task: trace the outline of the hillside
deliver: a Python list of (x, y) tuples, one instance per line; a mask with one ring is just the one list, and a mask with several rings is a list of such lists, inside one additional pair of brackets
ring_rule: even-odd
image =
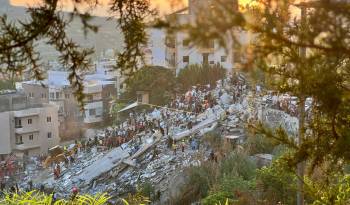
[[(67, 30), (68, 35), (76, 42), (85, 47), (95, 47), (95, 55), (92, 57), (95, 59), (100, 56), (101, 52), (107, 49), (113, 49), (120, 50), (122, 47), (122, 35), (120, 31), (116, 29), (117, 25), (115, 21), (109, 20), (107, 18), (99, 17), (94, 17), (91, 21), (92, 24), (99, 26), (99, 32), (95, 34), (95, 33), (90, 32), (85, 39), (84, 33), (81, 22), (79, 18), (75, 18), (70, 24)], [(17, 19), (24, 20), (29, 17), (26, 13), (26, 8), (13, 6), (9, 4), (8, 0), (0, 0), (0, 15), (6, 14), (10, 20), (15, 20)], [(37, 48), (40, 51), (43, 61), (51, 60), (55, 60), (57, 56), (57, 52), (51, 47), (45, 44), (45, 42), (39, 42)]]

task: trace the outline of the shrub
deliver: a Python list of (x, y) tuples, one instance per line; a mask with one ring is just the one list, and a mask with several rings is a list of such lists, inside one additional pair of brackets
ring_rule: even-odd
[(176, 88), (176, 83), (175, 76), (171, 70), (161, 67), (144, 67), (136, 72), (133, 76), (127, 80), (127, 89), (122, 98), (128, 99), (132, 99), (136, 100), (136, 91), (149, 91), (150, 102), (151, 104), (162, 105), (167, 104), (170, 100)]
[(69, 200), (61, 199), (54, 202), (53, 199), (52, 195), (49, 195), (45, 194), (35, 191), (30, 191), (32, 192), (16, 193), (6, 193), (4, 198), (0, 200), (0, 204), (5, 205), (16, 205), (20, 204), (29, 205), (88, 205), (92, 204), (97, 205), (101, 205), (106, 204), (109, 199), (109, 197), (105, 194), (98, 194), (94, 196), (90, 195), (77, 195), (75, 199), (73, 200)]
[(255, 177), (255, 173), (256, 167), (254, 163), (248, 156), (243, 153), (237, 152), (232, 152), (226, 159), (222, 161), (222, 163), (220, 167), (220, 172), (222, 176), (237, 176), (241, 177), (245, 180), (250, 180), (254, 178)]
[(217, 81), (225, 77), (226, 70), (219, 64), (213, 65), (204, 64), (202, 65), (196, 64), (194, 65), (190, 65), (180, 71), (177, 78), (178, 82), (183, 90), (186, 90), (193, 86), (198, 84), (201, 85), (205, 85), (209, 84), (211, 85), (215, 85)]
[(231, 194), (226, 192), (217, 192), (208, 196), (202, 200), (202, 204), (205, 205), (214, 205), (225, 204), (231, 196)]
[(276, 146), (276, 142), (275, 142), (271, 139), (261, 135), (256, 134), (258, 135), (248, 136), (247, 140), (244, 145), (244, 146), (250, 155), (252, 155), (260, 153), (266, 153), (270, 154), (272, 153), (275, 146)]

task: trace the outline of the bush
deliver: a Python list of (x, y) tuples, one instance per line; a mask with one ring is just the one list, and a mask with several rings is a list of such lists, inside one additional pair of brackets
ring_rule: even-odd
[(214, 150), (219, 150), (217, 149), (222, 148), (223, 144), (223, 139), (220, 133), (216, 131), (212, 131), (207, 133), (206, 133), (203, 138), (203, 141), (208, 143)]
[(255, 135), (253, 136), (248, 136), (247, 140), (244, 145), (245, 149), (246, 150), (247, 150), (250, 155), (252, 155), (262, 153), (266, 153), (270, 154), (272, 153), (275, 146), (276, 146), (276, 142), (275, 142), (271, 139), (261, 135)]
[(161, 67), (144, 67), (136, 72), (132, 77), (127, 80), (127, 91), (123, 94), (122, 98), (127, 99), (131, 99), (136, 100), (136, 91), (149, 91), (150, 102), (151, 104), (162, 105), (167, 104), (173, 96), (176, 89), (176, 80), (174, 75), (171, 70)]
[(261, 184), (263, 188), (262, 193), (262, 199), (266, 200), (272, 204), (275, 204), (282, 201), (282, 204), (296, 204), (295, 195), (296, 197), (296, 178), (295, 173), (289, 171), (283, 168), (285, 162), (277, 158), (270, 167), (264, 167), (257, 171), (257, 181)]
[(217, 192), (208, 196), (202, 200), (202, 204), (205, 205), (214, 205), (225, 204), (227, 200), (227, 199), (231, 197), (231, 194), (226, 192)]
[(243, 153), (236, 152), (232, 152), (226, 159), (222, 161), (222, 163), (220, 167), (220, 174), (223, 176), (238, 176), (245, 180), (250, 180), (254, 178), (256, 173), (255, 174), (256, 167), (255, 163), (246, 155)]
[(7, 193), (3, 199), (0, 199), (0, 204), (5, 205), (14, 205), (23, 204), (34, 205), (38, 204), (43, 205), (75, 205), (102, 204), (106, 204), (109, 199), (109, 197), (105, 194), (98, 194), (94, 196), (88, 195), (77, 195), (75, 199), (73, 200), (69, 200), (61, 199), (54, 202), (52, 196), (53, 195), (48, 195), (35, 191), (30, 191), (32, 192), (18, 193), (20, 194), (15, 193), (13, 194)]
[(181, 195), (173, 199), (173, 204), (190, 204), (200, 200), (208, 195), (210, 189), (217, 181), (218, 168), (212, 164), (206, 163), (198, 167), (189, 167), (185, 172), (185, 178), (186, 182), (181, 189)]
[(190, 65), (180, 71), (177, 78), (178, 82), (183, 90), (186, 90), (193, 86), (198, 84), (201, 85), (205, 85), (209, 84), (213, 86), (214, 85), (215, 85), (217, 81), (224, 78), (225, 76), (226, 71), (220, 64), (212, 65), (205, 64), (201, 65), (196, 64), (194, 65)]
[(188, 204), (195, 201), (201, 200), (203, 204), (225, 204), (227, 198), (231, 200), (239, 200), (243, 195), (250, 195), (249, 190), (255, 188), (255, 164), (250, 160), (248, 156), (242, 153), (232, 152), (227, 157), (217, 163), (213, 162), (204, 163), (198, 167), (192, 167), (187, 170), (187, 181), (182, 190), (184, 194), (178, 198), (182, 198), (182, 202), (186, 201), (187, 202), (181, 204)]

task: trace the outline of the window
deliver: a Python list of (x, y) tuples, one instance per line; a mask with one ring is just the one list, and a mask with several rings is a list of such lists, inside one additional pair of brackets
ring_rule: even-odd
[(103, 113), (103, 109), (101, 108), (97, 108), (96, 111), (96, 117), (101, 117)]
[(203, 64), (208, 64), (209, 60), (209, 53), (204, 53), (202, 54), (203, 58)]
[(209, 64), (213, 65), (215, 62), (214, 61), (210, 61)]
[(90, 109), (89, 112), (89, 116), (95, 116), (96, 114), (96, 109)]
[(18, 128), (22, 128), (22, 126), (21, 119), (16, 118), (15, 121), (15, 127)]
[(226, 62), (227, 58), (227, 56), (221, 56), (221, 62)]
[(214, 40), (210, 40), (212, 41), (209, 41), (208, 46), (210, 49), (214, 49), (215, 48), (215, 44)]
[(47, 138), (52, 138), (52, 133), (50, 132), (47, 133)]
[(53, 95), (56, 93), (50, 93), (50, 98), (53, 99), (54, 99), (55, 96)]
[(137, 101), (140, 103), (142, 103), (143, 95), (142, 94), (138, 94), (137, 97)]
[(93, 100), (93, 95), (88, 95), (87, 98), (90, 102), (91, 101)]
[(32, 119), (28, 119), (28, 124), (32, 124)]
[(49, 117), (51, 116), (47, 117), (47, 122), (51, 122), (51, 117)]
[(182, 45), (183, 43), (183, 47), (188, 47), (190, 42), (189, 40), (183, 40)]
[(60, 97), (60, 93), (58, 92), (56, 92), (56, 99), (59, 99)]
[(23, 141), (22, 136), (20, 136), (16, 135), (16, 144), (23, 144)]
[(65, 98), (68, 99), (70, 98), (70, 94), (65, 94)]
[(183, 62), (185, 63), (189, 63), (189, 56), (183, 56)]
[(31, 142), (34, 138), (32, 133), (30, 136), (29, 134), (29, 139)]
[(34, 97), (34, 93), (30, 92), (29, 95), (30, 98), (33, 98)]

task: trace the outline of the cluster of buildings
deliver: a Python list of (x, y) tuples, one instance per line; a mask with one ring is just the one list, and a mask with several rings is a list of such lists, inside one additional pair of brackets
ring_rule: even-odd
[(84, 93), (86, 97), (84, 103), (84, 109), (82, 110), (74, 95), (74, 91), (71, 86), (68, 80), (68, 72), (64, 71), (50, 70), (47, 73), (46, 80), (42, 81), (23, 81), (16, 84), (16, 90), (12, 91), (2, 91), (0, 94), (0, 126), (2, 131), (0, 147), (0, 159), (5, 157), (12, 153), (18, 156), (30, 156), (48, 153), (49, 148), (59, 145), (60, 141), (75, 139), (82, 137), (86, 129), (102, 125), (105, 122), (110, 122), (110, 108), (114, 99), (118, 97), (117, 93), (122, 91), (121, 86), (116, 82), (121, 82), (119, 73), (111, 66), (115, 64), (115, 60), (108, 60), (104, 59), (95, 63), (92, 67), (91, 71), (82, 75), (84, 78)]
[[(86, 97), (84, 111), (80, 108), (68, 79), (68, 73), (57, 64), (48, 65), (46, 80), (40, 82), (34, 81), (24, 81), (16, 84), (16, 91), (0, 93), (0, 126), (2, 133), (0, 137), (0, 160), (12, 153), (31, 156), (48, 152), (48, 149), (58, 144), (63, 140), (75, 139), (83, 136), (85, 129), (101, 125), (105, 122), (110, 122), (110, 108), (114, 99), (118, 97), (125, 90), (124, 77), (114, 68), (116, 59), (101, 59), (92, 65), (90, 71), (84, 74), (84, 93)], [(217, 41), (209, 42), (207, 47), (193, 46), (188, 42), (186, 33), (180, 32), (169, 34), (162, 30), (150, 29), (149, 34), (149, 44), (145, 50), (146, 56), (146, 64), (158, 66), (173, 70), (174, 74), (178, 74), (180, 70), (191, 64), (220, 64), (230, 73), (234, 70), (235, 64), (242, 59), (233, 49), (222, 49)], [(200, 10), (210, 9), (213, 0), (189, 0), (189, 7), (171, 14), (178, 23), (187, 23), (196, 18)], [(237, 9), (237, 0), (231, 0), (232, 9)], [(242, 33), (242, 42), (247, 40), (246, 35)]]

